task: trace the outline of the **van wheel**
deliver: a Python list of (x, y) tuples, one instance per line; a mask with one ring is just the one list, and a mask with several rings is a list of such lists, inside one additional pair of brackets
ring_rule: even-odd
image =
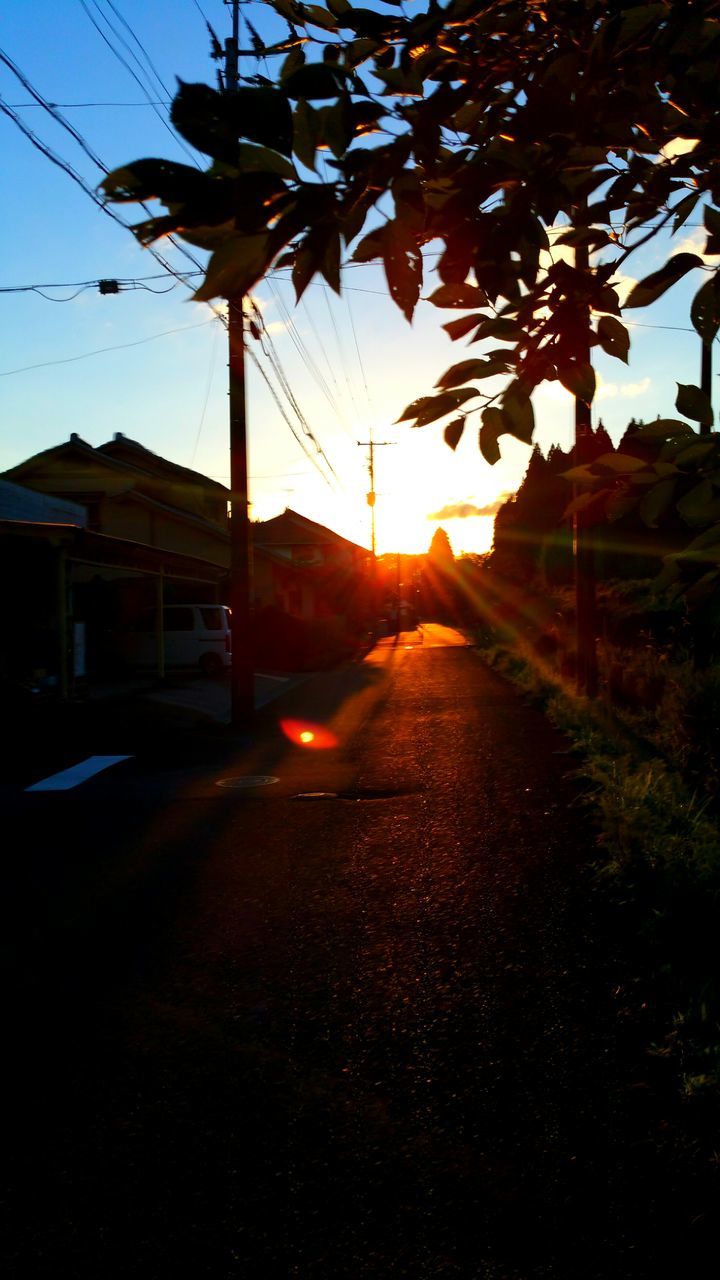
[(221, 658), (215, 653), (205, 653), (200, 660), (200, 668), (204, 675), (210, 677), (217, 677), (221, 675), (223, 671), (223, 664)]

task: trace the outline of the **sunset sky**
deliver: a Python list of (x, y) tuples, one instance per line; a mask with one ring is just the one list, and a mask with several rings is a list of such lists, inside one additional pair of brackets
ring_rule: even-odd
[[(229, 482), (226, 331), (207, 305), (189, 301), (191, 289), (179, 283), (24, 136), (16, 122), (0, 114), (3, 173), (0, 287), (0, 471), (68, 438), (72, 430), (95, 446), (120, 430), (166, 458)], [(342, 299), (316, 282), (296, 309), (288, 272), (277, 273), (257, 290), (256, 301), (266, 327), (265, 350), (249, 344), (273, 391), (253, 361), (248, 366), (249, 459), (253, 518), (268, 518), (289, 506), (368, 546), (367, 453), (356, 441), (389, 441), (376, 452), (378, 551), (424, 551), (439, 524), (446, 528), (455, 552), (488, 549), (497, 502), (519, 486), (530, 449), (507, 436), (501, 439), (502, 461), (491, 468), (478, 453), (474, 427), (453, 454), (442, 442), (442, 424), (415, 430), (395, 422), (407, 403), (430, 390), (445, 368), (467, 355), (466, 343), (451, 343), (439, 326), (451, 316), (422, 301), (411, 328), (388, 298), (380, 266), (348, 266)], [(203, 13), (223, 40), (229, 34), (230, 10), (221, 0), (52, 0), (9, 6), (0, 46), (38, 92), (58, 107), (107, 169), (150, 154), (189, 162), (167, 127), (167, 105), (176, 77), (215, 83)], [(700, 344), (687, 319), (689, 298), (700, 284), (697, 271), (646, 312), (632, 311), (630, 366), (598, 356), (599, 394), (593, 410), (617, 440), (630, 418), (674, 416), (675, 383), (699, 381)], [(75, 139), (34, 102), (27, 89), (4, 63), (0, 68), (0, 95), (30, 131), (95, 189), (103, 173)], [(538, 441), (543, 448), (571, 443), (572, 401), (554, 384), (535, 393)], [(278, 399), (298, 435), (305, 431), (278, 382), (278, 367), (335, 475), (307, 440), (308, 458), (278, 408)], [(634, 278), (659, 266), (666, 246), (651, 243), (629, 267)], [(702, 249), (704, 238), (697, 214), (677, 238), (676, 249)], [(170, 246), (157, 246), (179, 272), (198, 270)], [(268, 31), (262, 4), (243, 6), (260, 33)], [(119, 294), (100, 295), (96, 283), (104, 278), (129, 282)], [(120, 212), (130, 221), (139, 220), (132, 206)], [(428, 269), (435, 259), (432, 246), (426, 247)], [(433, 292), (431, 269), (423, 294)]]

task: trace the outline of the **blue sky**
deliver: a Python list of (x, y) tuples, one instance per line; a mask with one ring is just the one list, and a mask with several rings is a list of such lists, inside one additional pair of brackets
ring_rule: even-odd
[[(25, 138), (15, 122), (0, 114), (3, 173), (0, 233), (3, 250), (0, 274), (0, 471), (77, 433), (95, 446), (119, 430), (177, 462), (228, 482), (226, 333), (207, 305), (189, 302), (191, 289), (179, 283)], [(491, 469), (477, 451), (475, 430), (467, 432), (455, 455), (442, 443), (442, 425), (416, 430), (394, 422), (408, 402), (429, 391), (444, 369), (467, 354), (465, 343), (451, 343), (440, 326), (450, 316), (421, 301), (411, 328), (388, 298), (379, 266), (349, 266), (342, 300), (315, 283), (297, 309), (286, 272), (258, 287), (257, 300), (278, 363), (338, 479), (307, 446), (329, 483), (298, 445), (256, 365), (248, 365), (249, 457), (253, 516), (266, 519), (289, 505), (366, 545), (369, 541), (366, 454), (355, 442), (374, 436), (393, 445), (376, 451), (378, 550), (425, 550), (439, 522), (446, 528), (455, 551), (486, 549), (492, 522), (484, 512), (519, 484), (530, 456), (527, 446), (503, 436), (501, 462)], [(90, 21), (88, 12), (144, 83), (155, 104), (168, 101), (144, 55), (171, 91), (177, 77), (215, 82), (203, 12), (223, 41), (230, 31), (230, 9), (220, 0), (60, 0), (8, 6), (0, 47), (47, 100), (57, 105), (108, 168), (149, 154), (189, 160), (166, 128), (167, 106), (154, 107)], [(675, 382), (699, 382), (700, 344), (687, 319), (689, 299), (701, 281), (696, 271), (646, 312), (630, 311), (632, 344), (629, 368), (602, 355), (595, 362), (601, 386), (594, 410), (617, 440), (631, 417), (674, 416)], [(94, 187), (103, 175), (72, 137), (43, 111), (7, 67), (0, 65), (0, 94), (28, 127)], [(540, 445), (571, 443), (572, 400), (555, 384), (534, 396)], [(636, 279), (661, 264), (667, 244), (652, 243), (625, 269)], [(253, 350), (298, 433), (304, 430), (278, 387), (266, 351)], [(692, 224), (679, 233), (677, 247), (701, 249), (705, 238)], [(134, 282), (116, 295), (102, 296), (93, 284), (103, 278)], [(160, 250), (179, 272), (196, 269), (172, 248), (161, 243)], [(245, 7), (256, 27), (265, 34), (268, 20), (260, 3)], [(27, 285), (58, 287), (26, 292)]]

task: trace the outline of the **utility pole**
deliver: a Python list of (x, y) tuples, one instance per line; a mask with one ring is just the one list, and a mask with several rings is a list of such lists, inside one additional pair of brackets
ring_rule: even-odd
[[(252, 640), (251, 583), (250, 563), (251, 553), (250, 524), (249, 520), (243, 294), (228, 299), (230, 468), (230, 595), (232, 650), (231, 685), (231, 728), (236, 729), (249, 729), (254, 717), (254, 658)], [(239, 86), (239, 0), (225, 0), (232, 5), (232, 35), (225, 42), (225, 93), (235, 94)], [(238, 210), (242, 195), (238, 179), (236, 198)]]
[(376, 498), (375, 485), (374, 450), (378, 447), (386, 447), (396, 442), (373, 442), (371, 430), (369, 441), (365, 442), (357, 441), (358, 447), (367, 447), (369, 451), (368, 460), (368, 469), (370, 488), (367, 494), (367, 500), (371, 513), (371, 547), (373, 559), (376, 560), (376, 535), (375, 512)]
[[(373, 613), (373, 618), (376, 618), (378, 602), (378, 566), (376, 550), (376, 532), (375, 509), (376, 502), (374, 456), (374, 450), (378, 447), (387, 447), (395, 442), (379, 442), (373, 441), (371, 429), (370, 431), (370, 439), (366, 442), (357, 441), (358, 446), (368, 448), (368, 462), (369, 490), (367, 494), (367, 500), (371, 515), (371, 536)], [(375, 626), (375, 621), (373, 621), (373, 633)]]
[[(594, 699), (598, 692), (598, 674), (596, 636), (597, 626), (595, 552), (587, 511), (582, 510), (575, 513), (573, 521), (575, 572), (577, 669), (577, 693)], [(591, 413), (590, 405), (575, 395), (575, 466), (589, 461), (588, 446), (592, 437)], [(587, 274), (589, 267), (589, 254), (586, 245), (575, 248), (575, 268)], [(585, 340), (578, 352), (578, 363), (590, 364), (591, 355), (589, 344)]]
[[(701, 366), (701, 379), (700, 383), (701, 389), (706, 395), (712, 406), (712, 345), (703, 340), (702, 343)], [(712, 422), (700, 424), (700, 435), (709, 435), (712, 431)]]

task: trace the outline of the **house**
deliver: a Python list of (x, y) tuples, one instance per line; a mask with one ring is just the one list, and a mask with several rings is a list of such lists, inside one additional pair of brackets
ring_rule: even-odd
[(366, 609), (370, 555), (367, 549), (352, 542), (324, 526), (288, 508), (275, 518), (252, 524), (252, 541), (254, 553), (253, 576), (253, 591), (256, 608), (276, 606), (292, 617), (306, 620), (351, 617)]
[(229, 491), (216, 481), (162, 458), (121, 434), (95, 449), (74, 433), (68, 441), (25, 460), (0, 476), (0, 540), (6, 572), (4, 613), (10, 610), (32, 620), (25, 644), (12, 646), (17, 625), (0, 627), (0, 674), (8, 679), (48, 680), (64, 697), (79, 677), (113, 673), (117, 661), (115, 642), (118, 629), (128, 625), (146, 606), (191, 602), (222, 602), (230, 559), (227, 510)]
[(189, 554), (229, 567), (228, 501), (230, 493), (225, 486), (194, 471), (174, 464), (118, 432), (111, 441), (94, 449), (73, 432), (68, 441), (29, 458), (4, 473), (3, 479), (42, 493), (82, 505), (87, 512), (87, 526), (91, 531), (182, 554)]
[[(6, 571), (4, 612), (10, 616), (0, 631), (0, 678), (48, 682), (66, 697), (79, 679), (115, 678), (119, 656), (118, 633), (131, 627), (148, 606), (194, 603), (222, 603), (227, 600), (230, 557), (228, 490), (216, 481), (164, 459), (121, 433), (96, 449), (73, 433), (69, 440), (24, 461), (0, 476), (0, 541)], [(259, 618), (258, 654), (274, 653), (275, 665), (282, 666), (291, 649), (310, 663), (321, 655), (340, 652), (367, 612), (368, 551), (289, 509), (275, 519), (253, 524), (252, 593)], [(13, 623), (12, 614), (31, 619), (32, 640)], [(159, 674), (164, 673), (159, 640)]]

